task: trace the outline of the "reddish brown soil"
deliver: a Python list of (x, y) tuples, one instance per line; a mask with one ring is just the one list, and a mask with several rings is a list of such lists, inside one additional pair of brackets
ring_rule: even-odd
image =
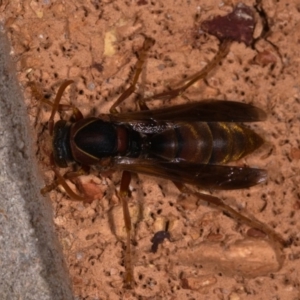
[[(133, 248), (133, 261), (136, 286), (133, 290), (123, 290), (123, 241), (125, 236), (122, 213), (116, 193), (120, 182), (120, 173), (111, 174), (107, 177), (91, 175), (82, 178), (82, 184), (97, 198), (92, 204), (70, 201), (61, 190), (50, 192), (55, 223), (77, 299), (200, 299), (299, 299), (300, 244), (299, 239), (300, 195), (299, 191), (300, 143), (300, 111), (299, 58), (300, 4), (296, 1), (243, 1), (255, 11), (257, 21), (254, 36), (257, 41), (253, 48), (234, 42), (229, 54), (207, 79), (192, 86), (183, 98), (177, 98), (167, 102), (156, 100), (148, 104), (151, 108), (209, 98), (234, 100), (254, 104), (268, 113), (268, 121), (252, 126), (268, 141), (264, 147), (240, 163), (267, 169), (269, 176), (267, 183), (247, 190), (214, 193), (222, 198), (226, 203), (248, 215), (253, 216), (268, 225), (290, 242), (289, 246), (281, 251), (265, 238), (259, 236), (255, 241), (247, 235), (248, 227), (240, 225), (217, 210), (205, 205), (198, 206), (188, 201), (182, 210), (177, 203), (180, 194), (170, 182), (145, 176), (134, 177), (131, 185), (132, 197), (130, 204), (136, 244)], [(53, 180), (53, 174), (49, 167), (47, 140), (48, 133), (44, 126), (50, 115), (49, 107), (42, 106), (27, 86), (28, 82), (35, 82), (42, 92), (53, 99), (63, 79), (73, 79), (75, 83), (64, 97), (65, 104), (70, 101), (80, 109), (85, 116), (107, 113), (113, 102), (128, 84), (130, 72), (136, 61), (135, 53), (141, 46), (146, 34), (157, 41), (150, 52), (138, 91), (148, 95), (176, 86), (187, 76), (199, 71), (216, 53), (219, 43), (215, 37), (203, 33), (199, 28), (200, 22), (216, 15), (223, 15), (231, 11), (238, 1), (178, 1), (172, 0), (96, 1), (12, 1), (6, 0), (1, 4), (1, 20), (5, 22), (12, 45), (12, 54), (17, 62), (20, 83), (24, 86), (29, 117), (36, 132), (36, 145), (41, 168), (47, 184)], [(156, 231), (164, 229), (165, 221), (170, 221), (171, 241), (165, 241), (154, 255), (151, 251), (151, 238)], [(120, 107), (122, 111), (137, 109), (136, 104), (130, 99)], [(281, 255), (286, 258), (278, 271)]]

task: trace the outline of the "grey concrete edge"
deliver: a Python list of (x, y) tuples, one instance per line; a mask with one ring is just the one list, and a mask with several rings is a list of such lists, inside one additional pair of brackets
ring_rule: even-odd
[(53, 221), (49, 199), (41, 197), (39, 190), (42, 184), (33, 152), (32, 144), (33, 140), (28, 123), (28, 118), (20, 86), (17, 80), (13, 59), (10, 55), (10, 47), (3, 28), (0, 23), (0, 153), (0, 160), (1, 164), (0, 171), (0, 299), (73, 299), (72, 292), (70, 287), (68, 275), (64, 267), (62, 253), (54, 231)]

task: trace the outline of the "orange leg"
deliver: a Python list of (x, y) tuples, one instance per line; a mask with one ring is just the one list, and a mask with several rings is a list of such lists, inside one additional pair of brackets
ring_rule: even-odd
[(56, 176), (56, 180), (54, 180), (51, 184), (47, 185), (41, 189), (41, 194), (44, 196), (52, 190), (56, 188), (60, 185), (65, 189), (65, 191), (72, 201), (92, 202), (93, 199), (90, 199), (86, 196), (82, 196), (74, 192), (70, 187), (66, 181), (66, 179), (70, 179), (78, 177), (87, 174), (88, 172), (82, 168), (75, 172), (68, 172), (64, 174), (64, 176), (60, 175), (59, 171), (55, 165), (53, 163), (52, 167), (52, 171), (53, 170)]
[(48, 126), (51, 137), (53, 133), (54, 119), (54, 117), (56, 113), (57, 112), (65, 110), (73, 110), (73, 115), (76, 121), (77, 121), (83, 118), (82, 114), (78, 108), (72, 105), (65, 105), (63, 106), (59, 104), (60, 101), (62, 97), (63, 93), (68, 86), (74, 82), (75, 81), (70, 80), (66, 80), (68, 81), (63, 82), (60, 87), (58, 91), (55, 99), (53, 104), (49, 101), (51, 104), (52, 108), (51, 115), (48, 122)]
[(220, 198), (214, 196), (193, 191), (183, 184), (178, 182), (174, 182), (175, 186), (184, 194), (188, 194), (196, 196), (199, 200), (203, 200), (211, 204), (224, 213), (237, 221), (250, 227), (257, 229), (265, 234), (273, 241), (280, 244), (282, 246), (286, 246), (286, 241), (278, 234), (272, 229), (265, 224), (252, 217), (251, 219), (244, 216), (229, 206), (224, 203)]
[(75, 81), (70, 80), (66, 80), (60, 86), (55, 98), (54, 102), (52, 102), (46, 99), (41, 93), (34, 82), (31, 82), (28, 84), (36, 98), (42, 102), (52, 107), (52, 109), (50, 117), (48, 121), (48, 127), (51, 137), (53, 133), (54, 117), (57, 112), (67, 111), (72, 110), (73, 112), (73, 118), (77, 121), (83, 118), (82, 114), (78, 108), (70, 104), (60, 104), (61, 99), (64, 92), (67, 87)]
[(131, 179), (131, 173), (127, 171), (123, 171), (122, 176), (119, 196), (121, 200), (123, 209), (123, 214), (125, 225), (127, 237), (126, 242), (126, 249), (124, 261), (125, 267), (125, 272), (124, 281), (125, 288), (129, 289), (133, 288), (134, 279), (133, 274), (133, 270), (131, 256), (131, 219), (128, 205), (129, 193), (129, 187)]
[(134, 91), (138, 80), (143, 68), (143, 66), (145, 62), (147, 57), (147, 53), (154, 44), (154, 40), (150, 38), (146, 37), (141, 50), (139, 54), (139, 58), (134, 68), (135, 68), (135, 72), (132, 83), (131, 84), (120, 96), (110, 108), (110, 112), (113, 114), (118, 113), (116, 109), (117, 105), (118, 106), (131, 95)]
[(229, 53), (230, 47), (232, 43), (230, 40), (224, 40), (220, 45), (219, 50), (213, 59), (201, 70), (187, 79), (187, 83), (182, 86), (182, 87), (168, 91), (157, 94), (147, 99), (143, 99), (147, 101), (153, 99), (171, 99), (181, 95), (185, 92), (186, 88), (187, 89), (196, 82), (207, 77), (209, 72), (211, 72), (227, 55)]
[[(125, 261), (125, 270), (124, 283), (126, 288), (132, 288), (134, 283), (133, 270), (131, 255), (131, 219), (129, 210), (128, 206), (129, 192), (129, 186), (131, 178), (131, 173), (127, 171), (123, 171), (122, 175), (120, 191), (119, 196), (122, 203), (124, 220), (127, 236), (126, 244)], [(110, 112), (113, 114), (117, 114), (119, 112), (115, 109), (130, 96), (134, 91), (136, 87), (137, 82), (140, 76), (145, 62), (147, 57), (147, 53), (154, 44), (154, 40), (150, 38), (145, 38), (142, 48), (139, 54), (139, 58), (135, 66), (135, 73), (131, 84), (120, 96), (110, 108)], [(141, 110), (147, 110), (148, 108), (143, 101), (139, 101), (139, 105)]]

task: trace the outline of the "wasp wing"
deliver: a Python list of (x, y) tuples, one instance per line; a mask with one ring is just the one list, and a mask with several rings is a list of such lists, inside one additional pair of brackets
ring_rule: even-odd
[(252, 105), (238, 102), (221, 100), (203, 100), (202, 102), (190, 103), (159, 109), (134, 112), (122, 113), (112, 116), (112, 121), (127, 122), (132, 123), (137, 122), (141, 122), (150, 120), (154, 121), (175, 122), (183, 122), (181, 121), (194, 122), (198, 121), (207, 122), (254, 122), (266, 120), (266, 113), (262, 110)]
[(116, 158), (115, 162), (119, 170), (124, 170), (136, 173), (140, 173), (167, 179), (176, 182), (191, 184), (199, 187), (203, 189), (210, 189), (227, 190), (247, 188), (265, 181), (267, 177), (267, 174), (265, 170), (253, 168), (204, 164), (199, 164), (184, 162), (167, 162), (154, 159), (126, 158), (122, 158)]

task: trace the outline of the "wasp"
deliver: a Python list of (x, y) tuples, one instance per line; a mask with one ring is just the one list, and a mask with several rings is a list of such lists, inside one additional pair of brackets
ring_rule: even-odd
[[(258, 220), (244, 216), (226, 204), (220, 199), (212, 195), (193, 190), (185, 184), (192, 185), (203, 190), (221, 190), (244, 189), (265, 182), (268, 173), (262, 169), (227, 165), (255, 151), (264, 143), (263, 137), (242, 123), (265, 121), (266, 113), (258, 107), (238, 102), (212, 99), (165, 108), (150, 110), (146, 104), (146, 99), (140, 99), (138, 103), (141, 110), (136, 112), (118, 113), (116, 108), (133, 93), (149, 50), (154, 43), (152, 39), (146, 37), (135, 67), (134, 77), (129, 88), (125, 90), (112, 106), (109, 114), (93, 117), (85, 118), (75, 106), (59, 104), (65, 88), (74, 81), (66, 81), (61, 85), (53, 103), (45, 99), (43, 101), (52, 106), (52, 111), (49, 121), (49, 130), (52, 137), (52, 168), (56, 176), (55, 181), (41, 190), (45, 194), (61, 184), (72, 199), (86, 201), (85, 197), (77, 194), (68, 186), (66, 179), (78, 176), (95, 166), (101, 171), (109, 169), (122, 171), (119, 196), (122, 202), (125, 225), (127, 233), (125, 264), (125, 286), (131, 288), (134, 281), (131, 260), (131, 223), (128, 202), (131, 173), (139, 173), (171, 180), (182, 193), (191, 194), (214, 205), (236, 220), (262, 231), (274, 240), (284, 241), (273, 230)], [(153, 96), (152, 98), (173, 98), (181, 94), (196, 81), (205, 77), (222, 59), (229, 51), (230, 41), (223, 41), (214, 59), (202, 70), (193, 76), (182, 87)], [(73, 121), (59, 120), (54, 125), (54, 114), (67, 109), (73, 109)], [(67, 167), (74, 163), (81, 167), (78, 171), (61, 175), (58, 169)]]

